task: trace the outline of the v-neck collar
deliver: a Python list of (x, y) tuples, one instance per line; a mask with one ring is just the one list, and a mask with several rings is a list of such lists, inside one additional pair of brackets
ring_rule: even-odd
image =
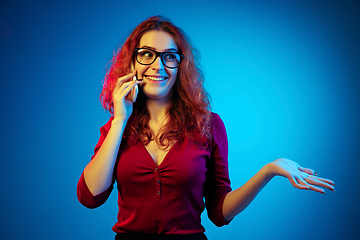
[(151, 161), (153, 165), (158, 168), (162, 167), (162, 166), (169, 157), (172, 152), (173, 152), (177, 145), (178, 145), (179, 141), (176, 141), (175, 143), (166, 154), (163, 159), (158, 166), (155, 161), (152, 157), (148, 150), (146, 148), (139, 140), (137, 144), (141, 146), (139, 147), (144, 150), (146, 157), (147, 155), (147, 159)]

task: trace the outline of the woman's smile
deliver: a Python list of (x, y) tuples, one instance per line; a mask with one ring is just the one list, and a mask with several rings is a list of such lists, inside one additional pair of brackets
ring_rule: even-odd
[(148, 80), (153, 81), (160, 82), (164, 81), (168, 79), (168, 77), (161, 76), (155, 75), (144, 75), (144, 77)]

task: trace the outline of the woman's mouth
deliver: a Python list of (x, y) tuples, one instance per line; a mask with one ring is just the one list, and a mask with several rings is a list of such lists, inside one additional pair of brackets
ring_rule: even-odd
[(148, 80), (160, 82), (163, 81), (164, 81), (169, 77), (157, 76), (144, 75), (144, 78), (145, 76)]

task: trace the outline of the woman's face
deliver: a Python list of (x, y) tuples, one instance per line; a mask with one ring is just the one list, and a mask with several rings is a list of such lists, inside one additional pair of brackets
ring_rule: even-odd
[[(144, 93), (148, 98), (156, 100), (170, 100), (172, 93), (172, 88), (176, 80), (177, 74), (177, 68), (172, 69), (165, 66), (162, 62), (159, 55), (151, 65), (143, 65), (139, 63), (135, 60), (134, 66), (137, 71), (138, 79), (143, 79), (143, 81), (140, 85)], [(178, 48), (173, 38), (168, 32), (152, 30), (147, 32), (142, 36), (138, 45), (138, 48), (144, 48), (153, 50), (159, 52), (178, 52)]]

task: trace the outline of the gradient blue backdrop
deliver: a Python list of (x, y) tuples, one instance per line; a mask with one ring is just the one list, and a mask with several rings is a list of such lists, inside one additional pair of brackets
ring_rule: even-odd
[(233, 188), (241, 186), (265, 164), (279, 157), (287, 157), (318, 171), (319, 175), (333, 179), (337, 184), (337, 191), (325, 195), (294, 189), (286, 179), (277, 177), (270, 182), (249, 207), (228, 226), (217, 228), (203, 214), (203, 221), (209, 240), (224, 239), (360, 239), (359, 209), (359, 121), (360, 5), (358, 1), (123, 1), (11, 1), (1, 0), (0, 5), (1, 152), (0, 180), (1, 184), (0, 239), (113, 239), (114, 234), (111, 229), (116, 220), (117, 208), (115, 191), (106, 204), (95, 210), (86, 209), (76, 199), (76, 184), (84, 167), (89, 161), (99, 136), (99, 128), (108, 121), (109, 114), (102, 109), (98, 97), (100, 93), (106, 65), (118, 43), (122, 43), (134, 27), (149, 16), (159, 14), (167, 16), (187, 32), (202, 55), (202, 64), (206, 78), (206, 88), (212, 97), (212, 110), (220, 114), (228, 130), (230, 175)]

